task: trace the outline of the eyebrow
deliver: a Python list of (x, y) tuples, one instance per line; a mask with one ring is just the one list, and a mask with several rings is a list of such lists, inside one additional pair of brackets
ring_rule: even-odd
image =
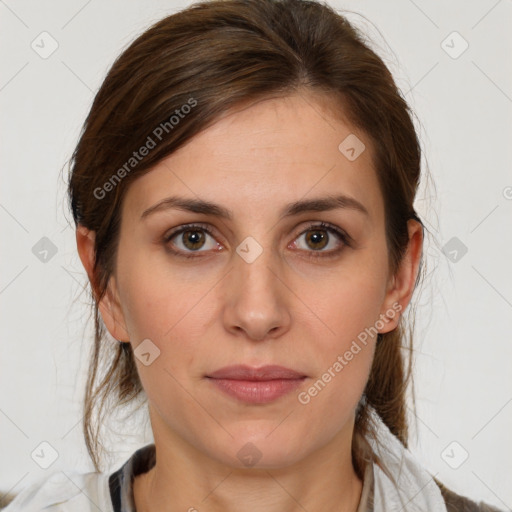
[[(289, 204), (284, 207), (280, 214), (280, 219), (308, 212), (317, 212), (328, 211), (336, 209), (347, 209), (359, 212), (369, 216), (368, 210), (358, 200), (346, 195), (339, 195), (307, 200), (300, 200)], [(232, 220), (232, 213), (227, 209), (215, 203), (197, 199), (192, 199), (176, 196), (172, 196), (161, 201), (145, 210), (141, 216), (141, 220), (154, 213), (171, 209), (177, 209), (195, 213), (209, 215), (225, 219)]]

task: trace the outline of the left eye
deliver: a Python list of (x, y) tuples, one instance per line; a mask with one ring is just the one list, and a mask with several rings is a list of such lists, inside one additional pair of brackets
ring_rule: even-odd
[(340, 247), (345, 242), (343, 234), (330, 227), (318, 226), (313, 226), (301, 234), (293, 243), (294, 248), (307, 251), (311, 250), (319, 252), (327, 252), (334, 251)]

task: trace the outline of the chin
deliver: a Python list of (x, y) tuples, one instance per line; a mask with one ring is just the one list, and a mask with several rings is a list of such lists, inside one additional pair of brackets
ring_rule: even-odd
[(258, 434), (252, 432), (251, 434), (239, 432), (232, 438), (225, 439), (221, 446), (217, 446), (210, 455), (222, 463), (238, 469), (275, 469), (287, 467), (296, 463), (306, 456), (309, 451), (313, 451), (315, 447), (309, 447), (303, 443), (307, 436), (297, 436), (284, 428), (280, 433), (274, 432), (269, 435), (272, 430), (266, 429)]

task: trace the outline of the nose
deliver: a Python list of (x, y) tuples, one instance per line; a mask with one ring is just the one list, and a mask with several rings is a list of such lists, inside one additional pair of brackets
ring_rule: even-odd
[(249, 263), (237, 254), (234, 254), (234, 266), (224, 284), (224, 290), (225, 296), (223, 314), (223, 320), (226, 330), (238, 336), (243, 336), (254, 341), (260, 341), (271, 338), (278, 338), (290, 329), (291, 319), (289, 304), (290, 292), (285, 286), (279, 262), (272, 258), (269, 250), (265, 250), (255, 261)]

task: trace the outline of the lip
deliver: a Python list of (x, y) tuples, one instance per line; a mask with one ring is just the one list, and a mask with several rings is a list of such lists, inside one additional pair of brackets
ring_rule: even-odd
[(304, 380), (307, 376), (294, 370), (280, 366), (274, 365), (269, 365), (257, 368), (241, 365), (235, 365), (222, 368), (206, 376), (219, 390), (236, 399), (243, 402), (253, 404), (263, 404), (272, 402), (296, 389)]
[(236, 380), (259, 381), (298, 379), (305, 377), (305, 375), (291, 369), (282, 366), (274, 365), (268, 365), (256, 368), (245, 365), (234, 365), (222, 368), (212, 373), (207, 375), (207, 377), (215, 379), (229, 379)]

